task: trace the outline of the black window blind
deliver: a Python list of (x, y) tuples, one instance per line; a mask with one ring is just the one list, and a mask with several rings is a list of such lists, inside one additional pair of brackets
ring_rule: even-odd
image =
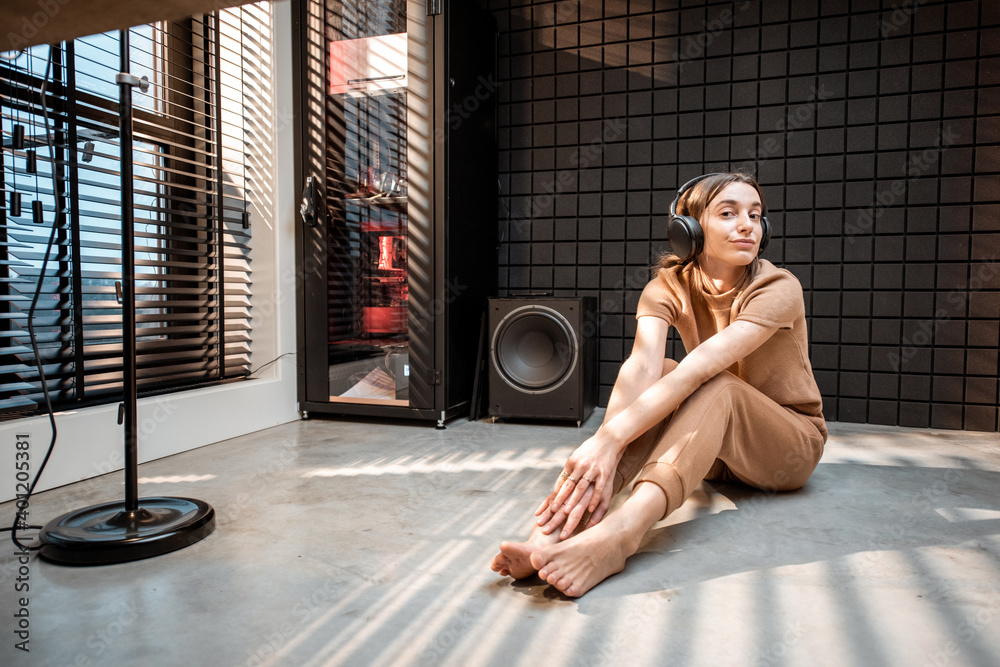
[[(119, 136), (119, 88), (114, 79), (121, 70), (119, 33), (113, 32), (7, 54), (0, 61), (0, 103), (3, 137), (0, 216), (0, 417), (39, 412), (43, 392), (27, 328), (28, 309), (39, 281), (41, 290), (34, 321), (38, 347), (54, 406), (61, 409), (121, 400), (123, 335), (119, 284), (122, 279), (122, 209), (121, 160), (132, 161), (138, 389), (141, 395), (243, 378), (250, 371), (251, 317), (250, 221), (245, 149), (242, 11), (238, 9), (172, 22), (133, 27), (129, 32), (129, 72), (150, 82), (147, 91), (133, 88), (132, 145), (122, 147)], [(55, 240), (44, 276), (40, 270), (54, 224)]]

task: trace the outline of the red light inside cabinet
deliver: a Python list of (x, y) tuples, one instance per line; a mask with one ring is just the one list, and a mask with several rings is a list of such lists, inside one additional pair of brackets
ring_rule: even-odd
[(395, 271), (400, 271), (405, 270), (401, 267), (394, 266), (394, 259), (396, 254), (394, 241), (400, 237), (386, 236), (379, 236), (379, 255), (377, 265), (378, 270)]

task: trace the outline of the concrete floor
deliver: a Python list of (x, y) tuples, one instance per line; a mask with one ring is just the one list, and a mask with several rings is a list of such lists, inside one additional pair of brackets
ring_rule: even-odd
[[(74, 569), (33, 559), (30, 565), (30, 655), (14, 650), (15, 564), (8, 545), (0, 559), (0, 664), (7, 665), (508, 665), (1000, 665), (1000, 436), (993, 434), (833, 424), (825, 458), (804, 491), (773, 496), (740, 488), (703, 486), (679, 511), (653, 529), (624, 571), (577, 600), (565, 598), (541, 582), (512, 583), (487, 569), (501, 538), (522, 535), (533, 510), (574, 445), (598, 427), (600, 410), (580, 429), (559, 425), (455, 422), (442, 432), (425, 425), (321, 420), (293, 423), (141, 466), (141, 495), (182, 495), (206, 500), (216, 508), (219, 527), (201, 543), (154, 559), (111, 566)], [(32, 520), (46, 520), (66, 511), (123, 497), (118, 473), (41, 494), (32, 500)], [(13, 515), (9, 502), (0, 517)]]

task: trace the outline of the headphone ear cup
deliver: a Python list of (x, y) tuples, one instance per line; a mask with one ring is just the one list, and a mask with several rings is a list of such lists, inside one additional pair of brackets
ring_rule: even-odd
[(704, 247), (704, 239), (703, 230), (699, 222), (695, 217), (685, 216), (684, 217), (688, 224), (693, 247), (691, 256), (694, 257), (700, 254)]
[(672, 251), (682, 262), (690, 259), (700, 253), (703, 246), (703, 233), (699, 222), (694, 217), (679, 215), (673, 215), (668, 222), (668, 239)]
[(759, 257), (763, 253), (770, 239), (770, 224), (767, 217), (763, 216), (761, 219), (762, 235), (757, 254)]

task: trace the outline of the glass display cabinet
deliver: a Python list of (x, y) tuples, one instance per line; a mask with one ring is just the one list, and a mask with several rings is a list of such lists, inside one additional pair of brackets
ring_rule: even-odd
[(297, 239), (299, 404), (300, 411), (434, 419), (438, 425), (470, 408), (481, 321), (487, 298), (495, 293), (497, 239), (496, 88), (496, 27), (492, 17), (473, 0), (422, 2), (402, 0), (299, 0), (296, 4), (298, 138), (297, 183), (302, 193)]

